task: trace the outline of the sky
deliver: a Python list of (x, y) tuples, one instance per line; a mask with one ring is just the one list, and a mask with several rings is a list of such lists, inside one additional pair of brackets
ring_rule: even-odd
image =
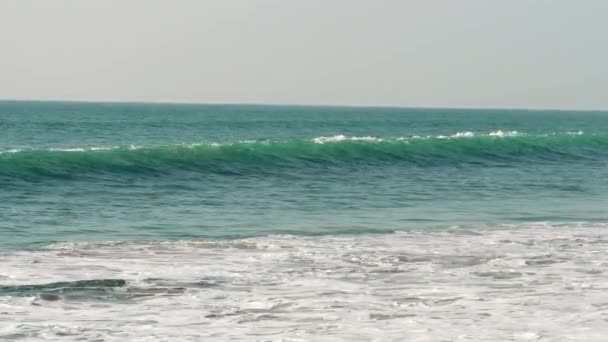
[(608, 109), (608, 1), (602, 0), (219, 0), (52, 0), (0, 0), (0, 99), (8, 99), (297, 104), (375, 106)]

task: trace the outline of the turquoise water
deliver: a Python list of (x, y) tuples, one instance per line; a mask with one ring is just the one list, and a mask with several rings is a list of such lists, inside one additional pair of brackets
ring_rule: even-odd
[(608, 113), (599, 112), (209, 105), (0, 102), (0, 340), (191, 341), (289, 340), (298, 341), (394, 341), (411, 340), (514, 341), (518, 340), (605, 341), (608, 331), (605, 306), (608, 253)]
[(313, 235), (388, 233), (396, 231), (443, 229), (455, 226), (471, 226), (529, 222), (608, 222), (608, 113), (594, 112), (444, 109), (306, 107), (247, 105), (207, 105), (11, 102), (0, 102), (0, 235), (3, 248), (32, 248), (62, 241), (129, 240), (158, 240), (253, 237), (274, 234)]

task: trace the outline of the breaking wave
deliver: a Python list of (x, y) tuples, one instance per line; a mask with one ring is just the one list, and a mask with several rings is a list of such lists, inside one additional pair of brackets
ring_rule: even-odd
[(39, 149), (6, 149), (0, 152), (0, 178), (21, 178), (26, 179), (43, 177), (76, 178), (84, 176), (116, 174), (159, 175), (169, 174), (180, 171), (234, 175), (263, 175), (284, 170), (323, 172), (342, 171), (349, 168), (376, 167), (386, 165), (398, 165), (424, 167), (441, 166), (505, 166), (522, 163), (558, 163), (578, 161), (595, 161), (608, 159), (608, 135), (586, 134), (576, 132), (536, 135), (517, 132), (504, 132), (500, 130), (486, 134), (476, 134), (472, 132), (461, 132), (450, 135), (385, 138), (369, 136), (356, 137), (340, 135), (307, 139), (243, 141), (225, 144), (207, 143), (149, 146), (78, 147)]

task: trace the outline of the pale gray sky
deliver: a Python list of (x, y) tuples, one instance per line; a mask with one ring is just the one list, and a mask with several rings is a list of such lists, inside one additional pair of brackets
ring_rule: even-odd
[(190, 102), (379, 105), (459, 107), (608, 108), (608, 0), (213, 0), (38, 0), (0, 0), (0, 99), (45, 99)]

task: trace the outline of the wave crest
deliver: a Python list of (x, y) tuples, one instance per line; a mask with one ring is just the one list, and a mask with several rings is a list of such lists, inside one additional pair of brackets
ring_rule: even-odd
[(0, 178), (57, 177), (72, 178), (81, 175), (120, 174), (163, 174), (179, 171), (243, 175), (262, 175), (287, 169), (296, 169), (300, 172), (326, 172), (348, 168), (375, 167), (385, 165), (406, 165), (423, 166), (460, 165), (487, 166), (520, 163), (555, 163), (588, 160), (608, 160), (608, 135), (587, 135), (577, 132), (537, 135), (498, 130), (487, 134), (476, 134), (472, 132), (461, 132), (448, 136), (415, 136), (395, 138), (382, 138), (371, 136), (347, 136), (343, 135), (279, 141), (243, 141), (226, 144), (212, 144), (200, 143), (158, 146), (107, 146), (56, 148), (41, 150), (9, 149), (0, 154)]

